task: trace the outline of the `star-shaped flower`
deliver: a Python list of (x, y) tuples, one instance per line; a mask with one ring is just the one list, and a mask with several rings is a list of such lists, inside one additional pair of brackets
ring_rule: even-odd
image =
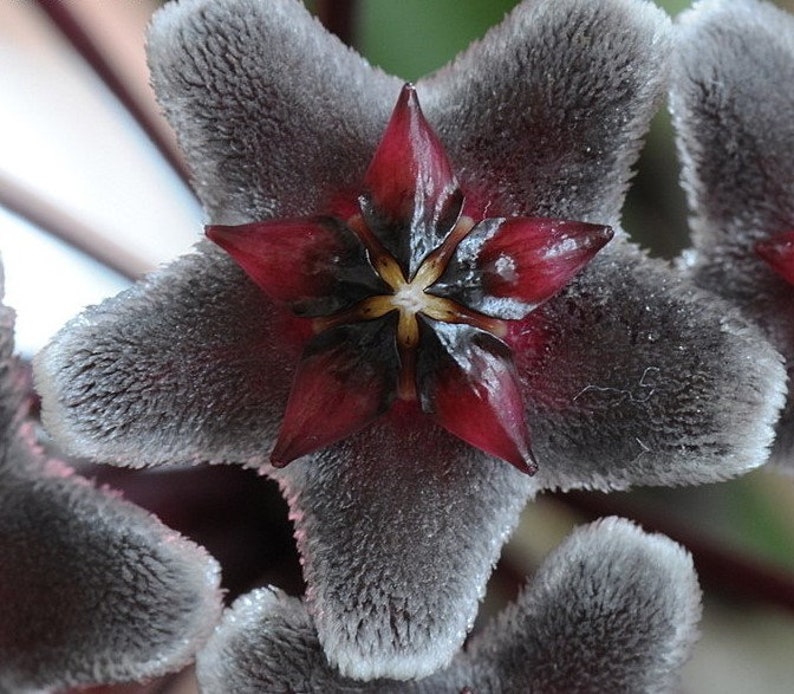
[(342, 215), (256, 222), (237, 227), (209, 226), (207, 234), (232, 255), (245, 272), (274, 300), (289, 304), (299, 316), (312, 316), (311, 327), (317, 336), (309, 342), (298, 367), (271, 462), (278, 466), (347, 437), (389, 410), (396, 399), (432, 416), (443, 428), (487, 453), (505, 459), (524, 472), (534, 472), (520, 386), (509, 344), (520, 340), (519, 320), (559, 291), (613, 236), (610, 227), (548, 219), (487, 218), (467, 203), (442, 146), (424, 118), (413, 87), (406, 84), (364, 178), (361, 199), (335, 202)]
[[(785, 374), (769, 343), (717, 299), (689, 285), (632, 245), (619, 228), (619, 209), (641, 137), (664, 92), (670, 22), (645, 0), (561, 0), (522, 3), (486, 38), (414, 88), (430, 128), (444, 148), (466, 200), (458, 217), (453, 189), (436, 195), (405, 181), (404, 169), (371, 168), (403, 82), (375, 70), (329, 35), (293, 0), (186, 0), (162, 9), (148, 38), (153, 82), (190, 162), (195, 184), (219, 237), (232, 238), (224, 227), (262, 222), (275, 232), (274, 248), (289, 241), (310, 250), (310, 234), (351, 238), (354, 267), (366, 269), (359, 238), (383, 244), (400, 272), (371, 273), (360, 288), (316, 292), (301, 329), (268, 294), (295, 281), (306, 291), (306, 255), (292, 255), (275, 280), (266, 269), (265, 293), (227, 254), (208, 242), (127, 292), (74, 319), (38, 357), (37, 370), (46, 426), (63, 446), (95, 459), (133, 466), (181, 462), (236, 462), (254, 466), (278, 480), (291, 507), (308, 587), (306, 602), (328, 661), (346, 677), (406, 679), (429, 675), (450, 661), (470, 628), (491, 567), (527, 499), (542, 488), (624, 488), (632, 484), (682, 484), (724, 479), (764, 463), (783, 395)], [(393, 348), (394, 334), (412, 336), (416, 312), (395, 308), (380, 318), (397, 323), (378, 350), (377, 318), (352, 329), (328, 316), (384, 301), (388, 308), (449, 233), (465, 235), (464, 216), (477, 220), (521, 217), (578, 220), (603, 241), (603, 225), (615, 228), (615, 237), (564, 289), (528, 314), (516, 313), (503, 340), (512, 350), (512, 367), (496, 337), (475, 342), (501, 386), (483, 391), (447, 355), (466, 354), (479, 327), (457, 322), (421, 334), (422, 350)], [(447, 264), (449, 294), (421, 281), (421, 287), (476, 314), (501, 321), (504, 314), (490, 312), (480, 233), (499, 240), (524, 222), (474, 226)], [(374, 214), (393, 211), (400, 187), (426, 199), (410, 202), (424, 233), (392, 238), (416, 242), (406, 250), (393, 245)], [(418, 402), (435, 417), (401, 416), (400, 407), (366, 425), (344, 399), (352, 392), (365, 399), (366, 422), (397, 392), (410, 395), (414, 383)], [(306, 399), (305, 372), (338, 422), (320, 426), (289, 408)], [(332, 392), (322, 365), (336, 346), (358, 366)], [(498, 457), (526, 464), (523, 427), (528, 427), (540, 467), (532, 478)], [(513, 432), (475, 434), (477, 408)], [(322, 447), (278, 470), (267, 462), (282, 425), (277, 461)], [(432, 146), (432, 180), (452, 181)], [(466, 395), (452, 407), (439, 417), (442, 399), (459, 388)], [(506, 304), (534, 301), (503, 286)], [(331, 213), (344, 222), (294, 222)], [(416, 115), (409, 89), (401, 112)], [(514, 451), (493, 450), (491, 442), (508, 442)], [(364, 243), (374, 268), (379, 253)], [(326, 332), (312, 339), (312, 321)], [(341, 297), (351, 304), (322, 306)], [(351, 205), (363, 191), (365, 205)], [(496, 286), (506, 275), (496, 267)]]
[[(794, 299), (791, 232), (794, 227), (794, 120), (791, 116), (794, 101), (790, 90), (780, 86), (794, 83), (794, 17), (777, 7), (758, 0), (714, 1), (702, 2), (681, 17), (671, 100), (684, 168), (683, 178), (693, 212), (693, 248), (685, 254), (683, 265), (698, 284), (728, 299), (758, 324), (777, 349), (785, 356), (789, 375), (794, 367)], [(790, 397), (778, 426), (773, 460), (790, 468), (794, 459), (794, 403)]]
[(32, 422), (26, 421), (24, 372), (13, 356), (13, 312), (0, 304), (0, 555), (0, 691), (22, 693), (89, 684), (139, 680), (178, 670), (191, 660), (197, 648), (207, 639), (221, 611), (218, 564), (203, 550), (166, 527), (149, 514), (106, 489), (98, 489), (60, 461), (46, 458), (33, 442)]

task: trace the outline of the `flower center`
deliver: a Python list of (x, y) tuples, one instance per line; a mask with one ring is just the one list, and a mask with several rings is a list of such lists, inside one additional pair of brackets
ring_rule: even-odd
[(428, 291), (442, 276), (458, 245), (474, 227), (474, 220), (465, 216), (461, 217), (442, 243), (426, 257), (409, 281), (399, 263), (366, 224), (361, 215), (354, 215), (346, 223), (366, 248), (370, 263), (378, 275), (392, 292), (370, 296), (349, 309), (313, 320), (315, 334), (343, 324), (376, 319), (394, 311), (398, 312), (397, 343), (401, 363), (398, 392), (401, 399), (414, 401), (417, 397), (415, 372), (420, 335), (418, 313), (443, 323), (465, 323), (486, 331), (500, 339), (507, 333), (505, 321), (476, 312), (451, 299), (436, 296)]
[(425, 291), (426, 288), (414, 282), (409, 282), (396, 290), (393, 296), (392, 302), (397, 309), (403, 313), (410, 315), (409, 316), (423, 311), (427, 305)]

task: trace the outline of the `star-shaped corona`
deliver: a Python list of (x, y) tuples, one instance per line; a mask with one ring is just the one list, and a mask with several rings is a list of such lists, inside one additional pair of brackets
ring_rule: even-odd
[(468, 203), (442, 144), (422, 114), (414, 86), (406, 84), (362, 182), (359, 198), (331, 204), (330, 214), (304, 218), (267, 220), (234, 227), (216, 225), (207, 227), (207, 236), (222, 247), (272, 300), (286, 304), (296, 316), (310, 323), (312, 336), (302, 352), (271, 461), (277, 467), (350, 436), (401, 403), (428, 416), (452, 434), (531, 475), (536, 469), (522, 395), (510, 344), (510, 326), (560, 291), (613, 236), (608, 226), (543, 218), (483, 218), (482, 206)]

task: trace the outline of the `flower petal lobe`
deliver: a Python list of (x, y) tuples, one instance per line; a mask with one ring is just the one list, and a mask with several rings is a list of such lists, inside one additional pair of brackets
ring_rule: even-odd
[(487, 690), (487, 682), (499, 681), (504, 691), (559, 692), (680, 692), (680, 672), (697, 637), (697, 623), (701, 614), (700, 591), (690, 554), (663, 535), (648, 535), (625, 519), (610, 517), (579, 528), (546, 558), (521, 596), (474, 638), (466, 655), (476, 667), (475, 691)]
[[(45, 457), (36, 443), (33, 421), (28, 420), (27, 376), (13, 353), (13, 311), (0, 303), (0, 535), (0, 692), (62, 691), (73, 686), (147, 679), (183, 668), (212, 630), (221, 610), (220, 572), (218, 564), (203, 549), (175, 533), (146, 512), (104, 488), (97, 488), (60, 461)], [(3, 294), (0, 264), (0, 301)]]
[(44, 425), (66, 452), (100, 462), (138, 467), (162, 463), (244, 461), (258, 467), (266, 460), (288, 397), (296, 357), (280, 307), (263, 294), (222, 250), (203, 240), (194, 254), (187, 255), (122, 294), (86, 311), (66, 325), (37, 357), (34, 366), (37, 388), (42, 395)]
[(499, 215), (513, 214), (617, 223), (631, 170), (650, 120), (660, 104), (665, 91), (671, 29), (669, 17), (651, 2), (559, 0), (518, 3), (507, 19), (445, 67), (417, 84), (425, 111), (454, 161), (461, 184), (470, 196), (487, 180), (486, 200)]
[(399, 421), (392, 416), (382, 418), (354, 436), (317, 453), (313, 459), (299, 460), (282, 469), (267, 472), (278, 480), (289, 503), (307, 583), (306, 601), (328, 662), (346, 677), (369, 680), (381, 677), (404, 680), (428, 676), (446, 665), (460, 647), (474, 620), (488, 578), (501, 549), (502, 539), (513, 529), (536, 479), (463, 443), (423, 415)]

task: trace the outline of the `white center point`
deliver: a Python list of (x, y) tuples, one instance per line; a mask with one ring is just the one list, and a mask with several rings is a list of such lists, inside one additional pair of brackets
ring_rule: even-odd
[(426, 304), (426, 299), (423, 287), (409, 283), (401, 286), (394, 293), (392, 300), (393, 305), (400, 310), (412, 314), (418, 313), (422, 311)]

